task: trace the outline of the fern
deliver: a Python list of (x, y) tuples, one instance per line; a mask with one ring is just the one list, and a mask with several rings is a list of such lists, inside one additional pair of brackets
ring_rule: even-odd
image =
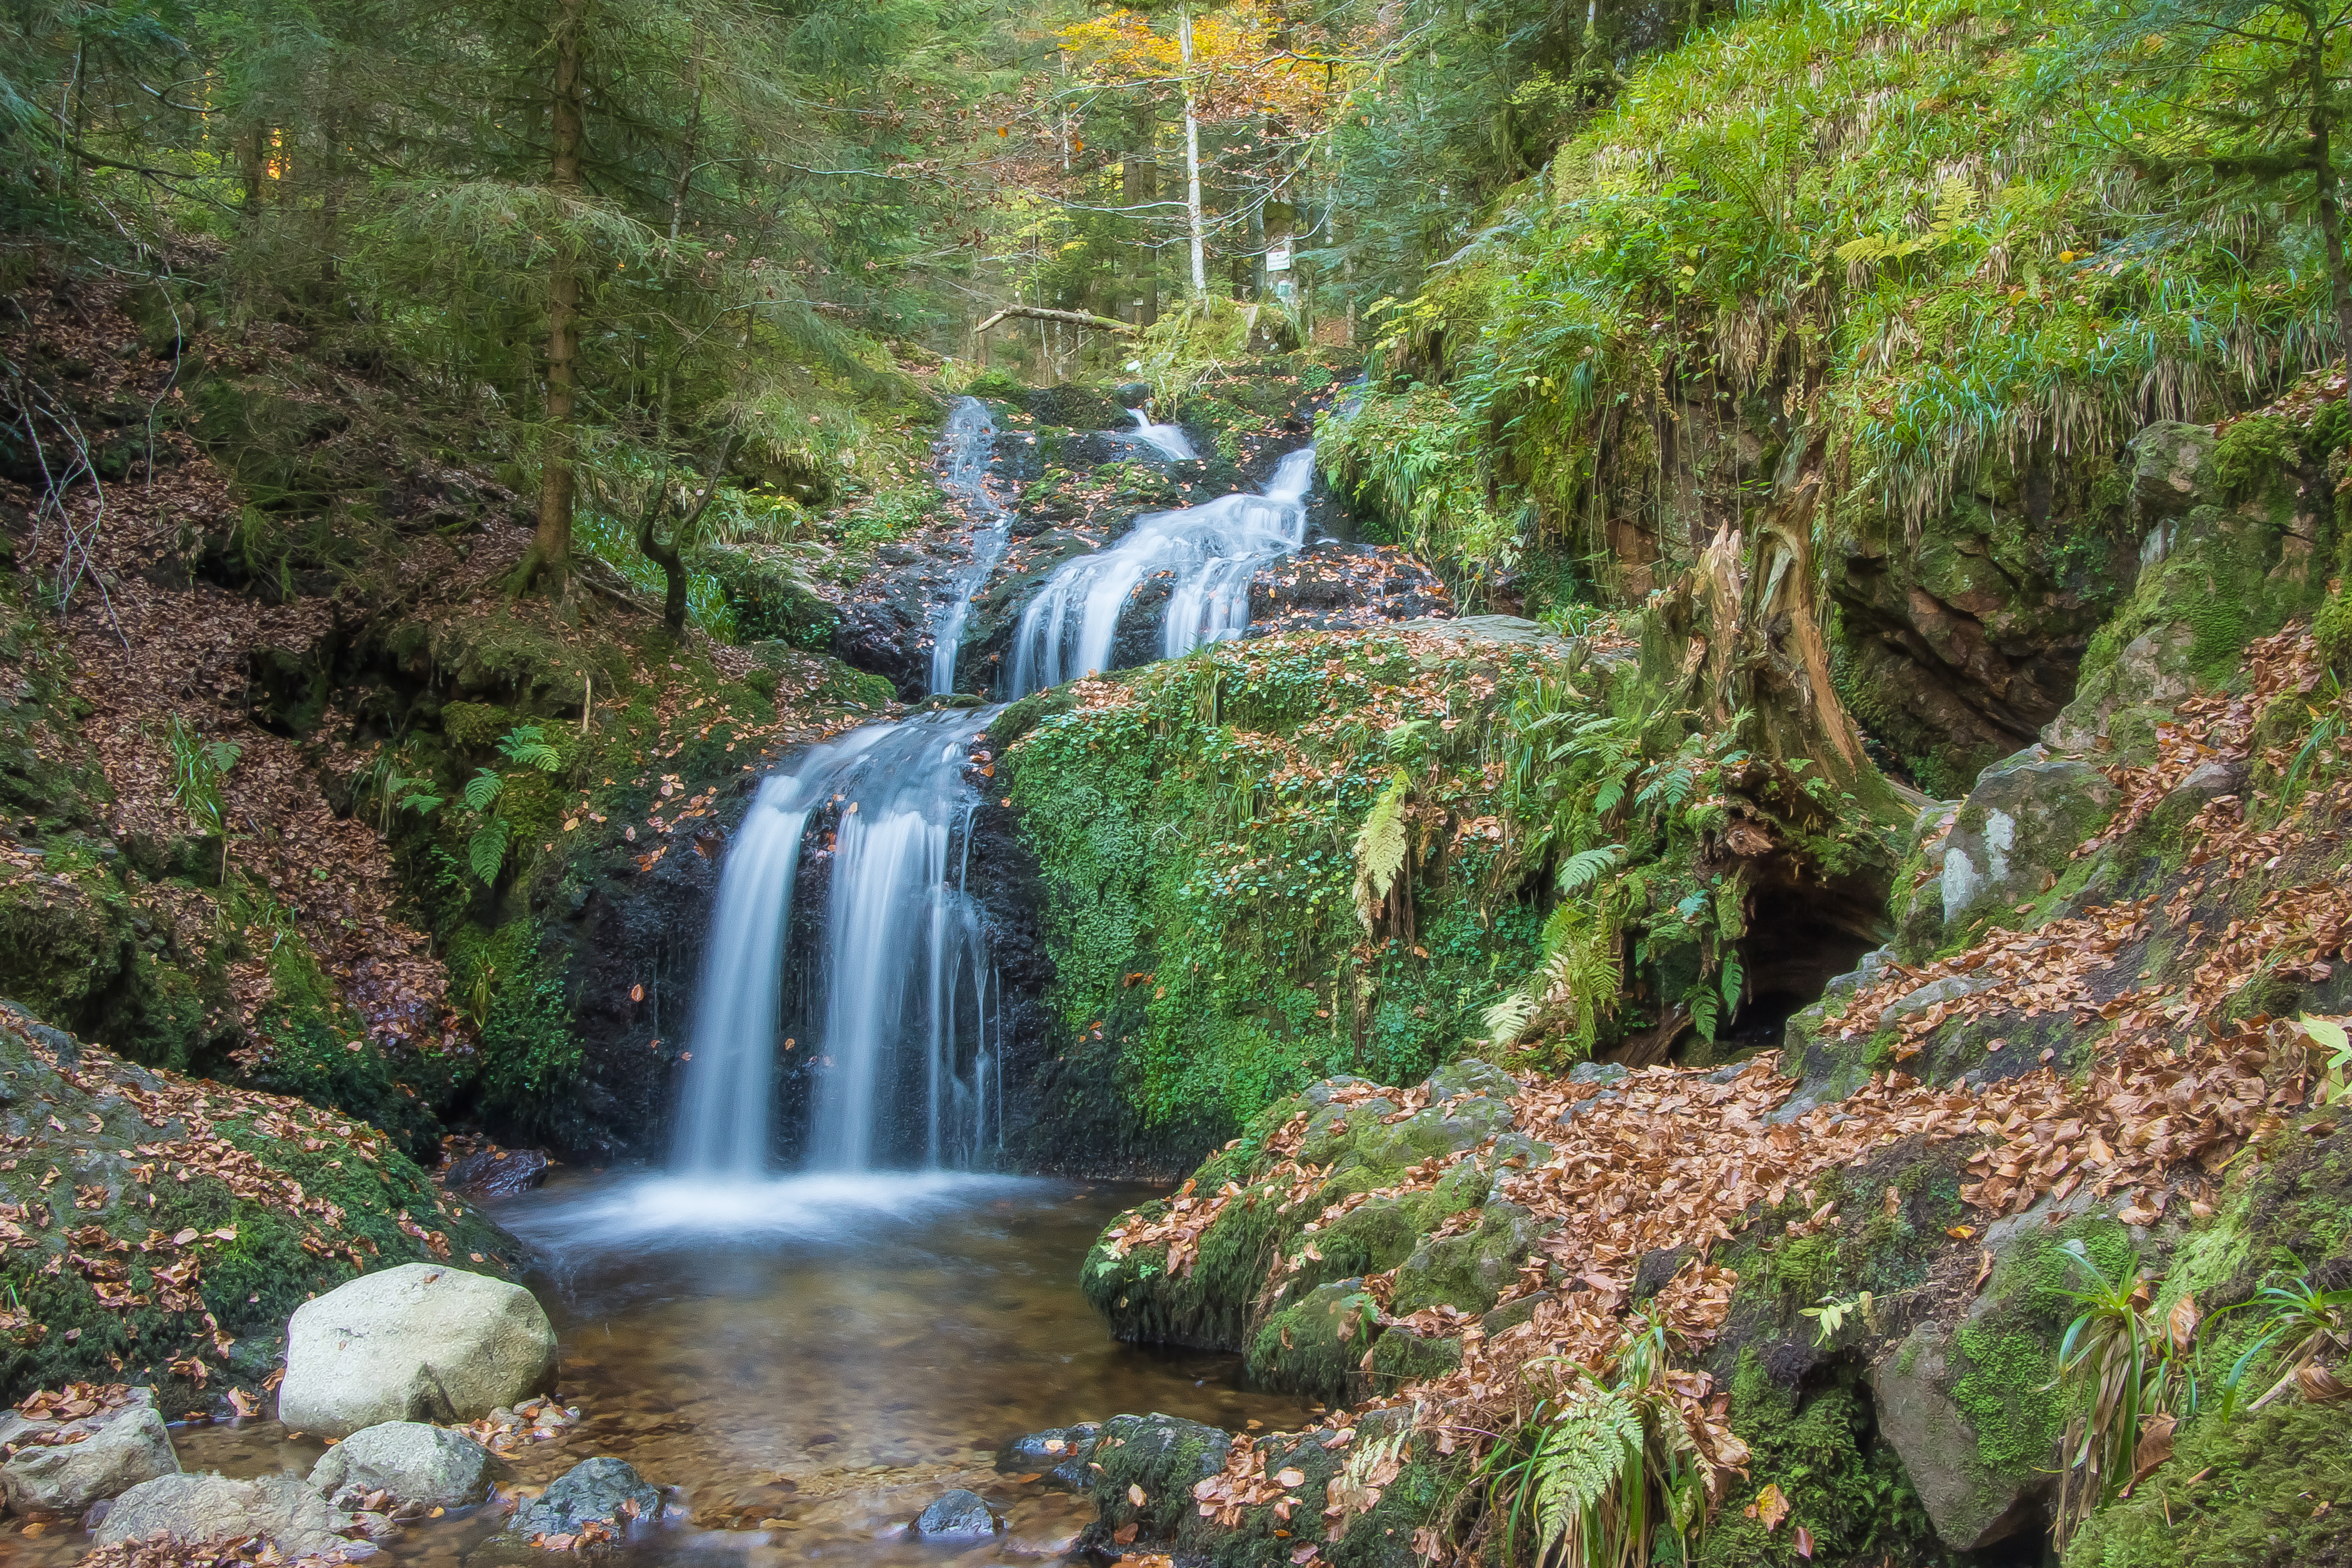
[(1574, 894), (1593, 884), (1603, 874), (1613, 868), (1625, 851), (1622, 844), (1587, 849), (1572, 856), (1562, 864), (1558, 878), (1558, 888), (1562, 894)]
[(1562, 1563), (1586, 1568), (1616, 1563), (1624, 1553), (1611, 1549), (1630, 1486), (1639, 1484), (1644, 1439), (1643, 1423), (1632, 1405), (1617, 1393), (1594, 1389), (1567, 1406), (1544, 1433), (1533, 1464), (1539, 1565), (1559, 1551)]
[(511, 763), (552, 773), (560, 766), (561, 758), (555, 748), (546, 742), (541, 726), (534, 724), (514, 726), (499, 742), (500, 751)]
[(1353, 891), (1358, 915), (1368, 935), (1375, 930), (1377, 911), (1390, 897), (1403, 868), (1406, 853), (1406, 831), (1402, 810), (1410, 779), (1401, 769), (1373, 805), (1355, 840), (1354, 854), (1357, 868)]
[(1737, 952), (1733, 952), (1726, 954), (1720, 979), (1720, 991), (1726, 1011), (1736, 1013), (1744, 990), (1744, 968)]
[(1715, 989), (1701, 980), (1693, 989), (1686, 999), (1691, 1014), (1693, 1025), (1703, 1040), (1710, 1044), (1714, 1041), (1719, 1016), (1719, 1005)]
[(477, 811), (487, 810), (499, 798), (506, 787), (504, 778), (489, 768), (482, 768), (464, 785), (464, 799), (468, 806)]
[(503, 866), (511, 835), (511, 827), (503, 817), (488, 818), (468, 840), (468, 862), (474, 875), (487, 886), (494, 884)]

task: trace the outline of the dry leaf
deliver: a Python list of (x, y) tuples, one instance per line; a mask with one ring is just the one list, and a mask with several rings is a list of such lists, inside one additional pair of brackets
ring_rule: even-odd
[(1776, 1483), (1768, 1483), (1757, 1495), (1754, 1505), (1758, 1516), (1769, 1532), (1788, 1516), (1790, 1505)]
[(1140, 1508), (1146, 1504), (1146, 1495), (1139, 1484), (1131, 1483), (1128, 1490), (1129, 1500), (1132, 1505)]

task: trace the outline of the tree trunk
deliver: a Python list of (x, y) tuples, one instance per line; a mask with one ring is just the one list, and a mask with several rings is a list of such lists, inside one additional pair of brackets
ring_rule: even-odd
[(719, 489), (736, 440), (736, 432), (727, 431), (710, 465), (705, 488), (694, 510), (673, 529), (670, 541), (666, 544), (657, 538), (656, 529), (660, 517), (668, 508), (668, 485), (666, 468), (638, 526), (636, 543), (641, 552), (661, 567), (665, 576), (664, 623), (674, 638), (684, 639), (688, 605), (689, 575), (682, 556)]
[(1740, 739), (1755, 753), (1783, 764), (1809, 758), (1837, 788), (1853, 794), (1862, 810), (1885, 807), (1893, 795), (1863, 752), (1858, 731), (1832, 688), (1811, 549), (1813, 518), (1825, 481), (1826, 433), (1818, 426), (1795, 431), (1771, 500), (1747, 537), (1727, 524), (1676, 587), (1664, 624), (1681, 642), (1677, 706), (1696, 710), (1719, 729), (1746, 715)]
[[(2332, 304), (2338, 331), (2338, 352), (2352, 364), (2352, 266), (2347, 263), (2340, 184), (2332, 162), (2332, 111), (2326, 51), (2326, 36), (2320, 26), (2307, 24), (2306, 85), (2312, 102), (2308, 123), (2315, 187), (2315, 205), (2326, 253)], [(2347, 386), (2347, 400), (2352, 400), (2352, 386)]]
[(1128, 155), (1122, 165), (1122, 197), (1140, 234), (1131, 251), (1131, 270), (1136, 305), (1136, 324), (1139, 329), (1150, 326), (1157, 321), (1158, 302), (1156, 252), (1149, 243), (1149, 219), (1140, 214), (1157, 200), (1156, 149), (1149, 147)]
[[(545, 412), (548, 425), (535, 536), (513, 585), (519, 594), (543, 579), (561, 595), (565, 591), (576, 488), (574, 415), (578, 315), (583, 292), (580, 262), (560, 237), (550, 266)], [(584, 137), (583, 90), (583, 24), (586, 0), (560, 0), (553, 35), (551, 187), (569, 198), (580, 191)]]
[(1187, 195), (1192, 292), (1194, 299), (1205, 298), (1207, 288), (1198, 120), (1192, 79), (1193, 37), (1189, 6), (1180, 13), (1180, 46), (1184, 72), (1183, 92), (1188, 189)]

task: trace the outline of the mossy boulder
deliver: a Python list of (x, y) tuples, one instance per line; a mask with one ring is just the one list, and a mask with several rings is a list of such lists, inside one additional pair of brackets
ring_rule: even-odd
[(1246, 1365), (1251, 1379), (1270, 1388), (1307, 1394), (1336, 1402), (1363, 1384), (1358, 1367), (1378, 1333), (1379, 1302), (1365, 1291), (1361, 1277), (1320, 1285), (1270, 1317), (1250, 1342)]
[(1427, 1306), (1448, 1305), (1475, 1315), (1493, 1308), (1504, 1289), (1516, 1279), (1542, 1230), (1528, 1209), (1506, 1202), (1494, 1202), (1483, 1208), (1475, 1229), (1424, 1243), (1397, 1270), (1391, 1313), (1402, 1317)]
[(1095, 1446), (1093, 1497), (1099, 1510), (1099, 1530), (1111, 1533), (1132, 1522), (1150, 1540), (1170, 1540), (1195, 1516), (1193, 1486), (1223, 1471), (1232, 1447), (1231, 1436), (1213, 1426), (1160, 1414), (1117, 1415), (1104, 1422)]
[(2084, 762), (2052, 755), (2037, 745), (1985, 770), (1959, 809), (1944, 843), (1939, 880), (1941, 910), (1947, 931), (1958, 933), (1973, 921), (2053, 888), (2076, 848), (2097, 832), (2111, 814), (2116, 792), (2105, 775)]
[(440, 1197), (425, 1173), (377, 1129), (305, 1102), (141, 1068), (0, 1004), (0, 1126), (10, 1157), (0, 1163), (0, 1209), (8, 1239), (0, 1271), (13, 1307), (0, 1321), (0, 1399), (77, 1381), (151, 1383), (164, 1413), (209, 1412), (229, 1384), (257, 1391), (278, 1359), (285, 1322), (298, 1305), (364, 1272), (404, 1263), (456, 1261), (477, 1272), (509, 1275), (519, 1257), (510, 1241), (467, 1205)]

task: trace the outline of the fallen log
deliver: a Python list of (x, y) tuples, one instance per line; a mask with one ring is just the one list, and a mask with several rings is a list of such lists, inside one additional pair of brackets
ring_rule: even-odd
[(1127, 323), (1085, 312), (1013, 304), (1000, 310), (980, 321), (973, 330), (975, 336), (983, 334), (1011, 316), (1091, 328), (1129, 337), (1138, 335), (1138, 329)]

